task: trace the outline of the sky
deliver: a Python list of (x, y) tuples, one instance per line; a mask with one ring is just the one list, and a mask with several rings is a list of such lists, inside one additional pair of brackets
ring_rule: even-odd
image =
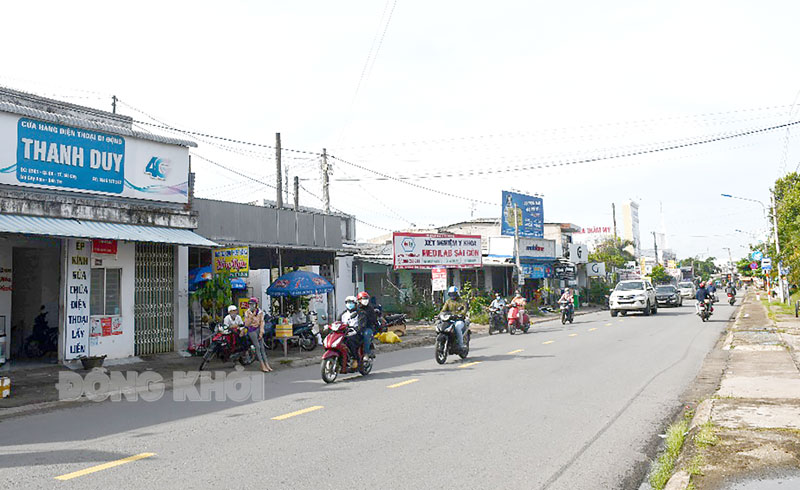
[[(502, 189), (544, 194), (545, 220), (590, 227), (611, 225), (611, 203), (639, 202), (642, 242), (648, 247), (652, 231), (666, 232), (668, 244), (681, 257), (696, 256), (741, 257), (768, 228), (760, 204), (721, 197), (722, 193), (769, 202), (769, 186), (800, 163), (800, 144), (795, 127), (740, 137), (730, 136), (800, 120), (800, 65), (796, 61), (793, 21), (800, 13), (797, 2), (696, 1), (595, 1), (330, 1), (281, 2), (15, 2), (4, 6), (4, 27), (0, 32), (0, 85), (107, 110), (113, 94), (119, 97), (118, 112), (134, 117), (141, 129), (163, 133), (145, 122), (269, 146), (280, 131), (284, 149), (283, 162), (288, 178), (301, 177), (300, 204), (321, 207), (320, 153), (324, 147), (332, 157), (331, 207), (357, 216), (359, 240), (414, 226), (443, 225), (476, 217), (500, 217)], [(193, 135), (192, 161), (198, 197), (247, 202), (276, 198), (274, 149)], [(638, 155), (630, 154), (708, 140), (719, 141)], [(231, 173), (208, 160), (236, 170)]]

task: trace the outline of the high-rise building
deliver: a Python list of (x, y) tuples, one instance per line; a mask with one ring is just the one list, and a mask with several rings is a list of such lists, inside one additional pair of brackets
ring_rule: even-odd
[(640, 255), (641, 247), (639, 221), (639, 207), (637, 203), (633, 201), (630, 201), (622, 205), (622, 231), (621, 235), (624, 240), (630, 240), (634, 245), (628, 249), (637, 259)]

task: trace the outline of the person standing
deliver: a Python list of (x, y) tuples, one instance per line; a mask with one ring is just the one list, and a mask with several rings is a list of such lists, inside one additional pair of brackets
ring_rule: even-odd
[(255, 348), (256, 355), (261, 365), (262, 372), (269, 372), (273, 370), (269, 365), (267, 355), (263, 344), (264, 328), (264, 311), (258, 308), (258, 299), (254, 297), (249, 300), (248, 309), (245, 314), (244, 324), (248, 329), (248, 334), (251, 341)]

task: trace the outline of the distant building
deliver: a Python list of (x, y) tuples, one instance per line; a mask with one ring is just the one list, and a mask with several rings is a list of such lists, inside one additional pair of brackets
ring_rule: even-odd
[(633, 246), (629, 247), (629, 251), (637, 258), (641, 255), (641, 246), (639, 222), (639, 207), (636, 202), (630, 201), (622, 205), (622, 239), (633, 242)]

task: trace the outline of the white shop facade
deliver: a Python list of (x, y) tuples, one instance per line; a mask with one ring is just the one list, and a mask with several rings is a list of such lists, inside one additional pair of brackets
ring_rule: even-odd
[(134, 131), (131, 118), (0, 88), (0, 363), (12, 368), (32, 366), (47, 362), (77, 362), (81, 356), (104, 356), (115, 359), (184, 349), (188, 338), (188, 246), (212, 247), (216, 244), (192, 232), (198, 223), (191, 209), (188, 148), (195, 143)]

